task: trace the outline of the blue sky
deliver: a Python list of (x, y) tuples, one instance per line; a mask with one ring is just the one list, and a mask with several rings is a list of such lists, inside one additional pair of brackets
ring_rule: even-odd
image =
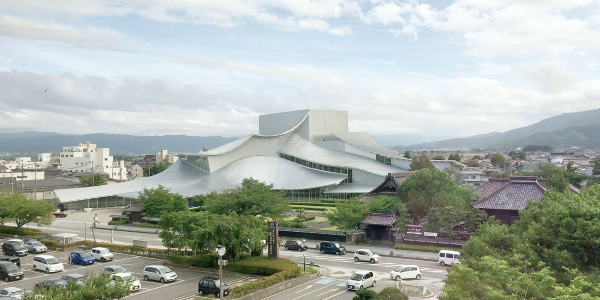
[(249, 1), (133, 0), (107, 1), (21, 0), (0, 2), (0, 132), (16, 132), (30, 130), (77, 134), (102, 132), (141, 135), (172, 134), (239, 136), (258, 132), (258, 115), (306, 108), (347, 110), (351, 131), (367, 131), (372, 134), (408, 134), (455, 137), (507, 130), (528, 125), (558, 114), (600, 108), (599, 50), (600, 46), (600, 2), (587, 0), (540, 0), (372, 1), (340, 0), (255, 0)]

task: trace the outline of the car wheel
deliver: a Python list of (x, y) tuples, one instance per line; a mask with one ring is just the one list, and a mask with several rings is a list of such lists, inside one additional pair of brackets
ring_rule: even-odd
[(37, 269), (36, 265), (34, 263), (33, 268), (33, 270), (36, 271)]
[(9, 276), (6, 276), (5, 279), (6, 282), (9, 282), (10, 281)]
[(373, 287), (375, 287), (376, 283), (376, 281), (373, 281), (372, 286)]
[(360, 260), (358, 259), (360, 258), (356, 257), (353, 259), (357, 262)]
[(324, 250), (320, 250), (320, 253), (323, 254), (325, 253)]
[(147, 275), (145, 275), (144, 278), (145, 281), (148, 281), (149, 280)]
[(218, 292), (215, 294), (216, 298), (220, 298), (220, 293)]
[(375, 260), (374, 259), (370, 259), (370, 261), (373, 265), (375, 262)]
[(80, 263), (81, 266), (83, 266), (83, 260), (81, 260)]
[(301, 246), (299, 249), (298, 247), (298, 251), (302, 251), (302, 250)]
[(48, 268), (46, 268), (45, 272), (48, 273), (50, 273)]
[(161, 276), (160, 281), (163, 285), (165, 283), (165, 279), (162, 277)]
[(421, 279), (421, 275), (419, 274), (417, 274), (416, 277), (417, 280), (420, 280)]
[(395, 278), (396, 281), (400, 281), (401, 279), (401, 278), (398, 274)]
[(105, 258), (101, 258), (100, 261), (102, 262), (106, 262), (106, 259)]
[(203, 294), (203, 292), (202, 291), (198, 291), (199, 295), (202, 296)]
[(287, 246), (284, 247), (286, 251), (287, 249), (288, 251), (288, 247)]
[(359, 285), (359, 289), (362, 290), (363, 288), (362, 284), (360, 287)]
[(336, 252), (336, 255), (341, 255), (341, 252), (337, 251), (339, 252)]
[(441, 261), (439, 264), (442, 266), (445, 266), (446, 265), (445, 262)]

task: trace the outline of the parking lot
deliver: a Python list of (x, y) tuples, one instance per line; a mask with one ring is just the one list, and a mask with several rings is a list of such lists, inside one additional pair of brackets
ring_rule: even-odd
[[(16, 287), (24, 290), (27, 292), (31, 291), (36, 283), (51, 278), (58, 278), (67, 274), (71, 274), (76, 273), (84, 275), (88, 272), (92, 272), (97, 275), (105, 265), (120, 265), (125, 268), (141, 280), (141, 289), (131, 294), (127, 299), (171, 299), (182, 300), (193, 299), (199, 297), (197, 291), (198, 282), (202, 277), (209, 276), (218, 277), (218, 270), (204, 269), (201, 271), (172, 268), (178, 275), (178, 279), (173, 282), (162, 284), (160, 282), (146, 281), (143, 280), (142, 271), (144, 266), (154, 264), (164, 264), (164, 260), (117, 253), (114, 253), (114, 260), (107, 262), (95, 262), (94, 264), (85, 266), (75, 265), (69, 265), (68, 260), (69, 252), (48, 251), (46, 254), (54, 256), (62, 262), (65, 268), (62, 272), (47, 274), (41, 271), (33, 271), (32, 262), (34, 254), (29, 254), (21, 258), (21, 268), (24, 272), (24, 278), (18, 281), (4, 282), (0, 282), (0, 289), (8, 287)], [(224, 272), (224, 282), (231, 287), (235, 287), (260, 278), (260, 276)]]

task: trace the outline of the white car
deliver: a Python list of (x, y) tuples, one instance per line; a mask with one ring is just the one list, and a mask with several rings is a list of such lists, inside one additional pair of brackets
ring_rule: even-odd
[(59, 260), (52, 256), (48, 255), (38, 255), (33, 258), (33, 270), (41, 270), (47, 272), (45, 273), (59, 272), (64, 270), (64, 266), (63, 265)]
[(360, 270), (355, 272), (346, 282), (346, 286), (348, 290), (357, 290), (370, 287), (374, 287), (376, 284), (376, 279), (373, 271), (364, 270)]
[(109, 250), (109, 249), (101, 247), (94, 247), (96, 248), (92, 248), (90, 252), (93, 257), (96, 261), (106, 262), (107, 261), (112, 261), (113, 259), (113, 255)]
[(375, 263), (380, 261), (380, 256), (367, 249), (357, 249), (354, 254), (354, 259), (356, 262), (363, 261), (370, 261), (371, 263)]
[(112, 278), (112, 281), (124, 283), (129, 286), (131, 292), (140, 290), (141, 286), (141, 284), (139, 280), (134, 276), (128, 273), (118, 273), (113, 275), (112, 274), (111, 280)]
[(143, 277), (145, 281), (152, 280), (159, 281), (163, 283), (171, 281), (175, 281), (177, 278), (177, 274), (169, 268), (165, 266), (161, 265), (149, 265), (144, 268), (143, 273)]
[(442, 266), (456, 264), (461, 264), (460, 259), (460, 252), (456, 251), (448, 250), (443, 250), (439, 251), (438, 263)]
[(393, 270), (390, 274), (390, 278), (399, 281), (397, 280), (404, 279), (410, 279), (414, 278), (418, 280), (422, 278), (421, 272), (419, 267), (415, 265), (402, 265)]

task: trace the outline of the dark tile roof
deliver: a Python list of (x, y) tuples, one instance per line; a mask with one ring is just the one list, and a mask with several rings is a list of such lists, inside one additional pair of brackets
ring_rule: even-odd
[(367, 214), (365, 218), (362, 223), (363, 224), (372, 225), (389, 226), (393, 226), (396, 221), (396, 216), (393, 214), (374, 213), (372, 214)]
[(390, 197), (395, 197), (397, 187), (401, 185), (404, 180), (409, 177), (414, 172), (397, 172), (395, 173), (390, 173), (385, 177), (383, 182), (368, 193), (358, 196), (361, 202), (376, 198), (377, 196), (384, 195)]
[(484, 198), (492, 194), (510, 182), (510, 178), (489, 178), (489, 181), (486, 183), (477, 187), (472, 191), (478, 194), (483, 198)]
[(129, 208), (124, 211), (135, 212), (142, 212), (143, 210), (143, 209), (140, 205), (134, 204), (132, 204)]

